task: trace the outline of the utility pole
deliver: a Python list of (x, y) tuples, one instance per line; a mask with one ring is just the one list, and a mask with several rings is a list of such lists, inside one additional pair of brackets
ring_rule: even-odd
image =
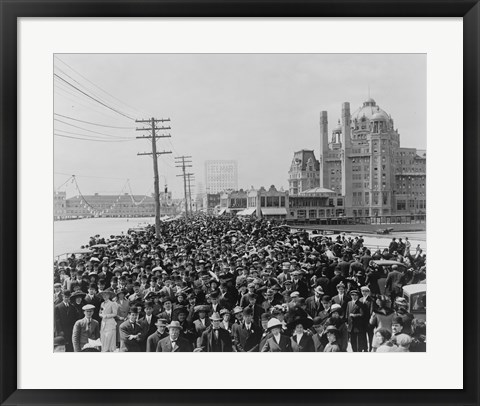
[(190, 213), (192, 213), (192, 204), (191, 187), (191, 181), (196, 179), (193, 178), (194, 174), (192, 173), (187, 173), (186, 176), (187, 176), (188, 186), (189, 204), (190, 209)]
[(188, 209), (187, 194), (186, 175), (185, 168), (190, 167), (192, 167), (192, 165), (186, 165), (193, 162), (186, 159), (191, 158), (193, 157), (189, 156), (182, 156), (180, 157), (175, 157), (175, 159), (178, 160), (174, 163), (178, 164), (182, 164), (180, 165), (176, 165), (176, 167), (178, 167), (182, 168), (182, 172), (184, 172), (180, 175), (177, 175), (177, 177), (183, 177), (184, 185), (185, 207), (185, 215), (188, 216)]
[(135, 137), (138, 139), (151, 139), (152, 147), (152, 153), (137, 153), (137, 155), (151, 155), (153, 159), (154, 179), (155, 220), (155, 229), (156, 237), (160, 238), (160, 195), (159, 184), (158, 161), (158, 155), (173, 153), (170, 151), (165, 151), (157, 152), (156, 141), (159, 138), (167, 138), (172, 136), (170, 134), (160, 135), (156, 135), (156, 131), (167, 130), (172, 128), (170, 127), (157, 127), (157, 123), (161, 122), (161, 123), (170, 121), (170, 119), (156, 119), (152, 117), (150, 120), (134, 120), (138, 123), (149, 123), (151, 127), (136, 128), (136, 131), (151, 131), (151, 136), (145, 136)]

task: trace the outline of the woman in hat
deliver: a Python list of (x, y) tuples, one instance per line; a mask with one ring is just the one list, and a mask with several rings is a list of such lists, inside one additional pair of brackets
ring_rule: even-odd
[(220, 315), (222, 318), (221, 324), (221, 328), (223, 328), (229, 332), (230, 333), (232, 333), (232, 329), (231, 314), (229, 310), (225, 308), (224, 308), (220, 310)]
[(374, 337), (372, 341), (372, 351), (377, 351), (375, 350), (379, 347), (379, 343), (376, 339), (377, 335), (375, 333), (380, 329), (387, 329), (391, 334), (392, 330), (392, 321), (395, 314), (393, 310), (389, 307), (390, 300), (387, 296), (382, 295), (377, 298), (376, 303), (378, 308), (373, 310), (372, 314), (369, 321), (370, 324), (375, 327), (374, 332)]
[(325, 332), (328, 342), (324, 348), (324, 352), (341, 352), (340, 346), (339, 345), (337, 341), (338, 339), (339, 334), (339, 330), (334, 326), (328, 326)]
[(288, 328), (294, 331), (291, 340), (292, 352), (315, 352), (314, 345), (312, 338), (306, 331), (313, 325), (313, 320), (307, 318), (301, 317), (296, 317), (293, 321), (288, 324)]
[(83, 318), (84, 316), (82, 308), (85, 304), (84, 299), (86, 295), (84, 292), (80, 291), (76, 291), (71, 295), (70, 300), (75, 311), (75, 320), (79, 320)]
[(277, 318), (271, 318), (267, 324), (267, 331), (271, 333), (271, 337), (267, 338), (260, 352), (292, 352), (291, 339), (285, 335), (281, 334), (282, 323)]
[(116, 349), (116, 335), (117, 323), (115, 318), (117, 317), (118, 305), (110, 299), (116, 296), (113, 291), (104, 291), (99, 294), (103, 297), (104, 302), (102, 302), (99, 315), (102, 319), (100, 330), (100, 337), (102, 345), (102, 352), (114, 352)]

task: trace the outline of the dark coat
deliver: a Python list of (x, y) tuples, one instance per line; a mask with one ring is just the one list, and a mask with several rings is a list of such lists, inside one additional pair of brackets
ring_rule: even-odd
[(160, 340), (161, 340), (166, 337), (168, 337), (168, 334), (165, 329), (165, 333), (161, 334), (157, 331), (156, 331), (147, 338), (146, 345), (146, 352), (156, 352), (157, 346)]
[(259, 345), (262, 335), (262, 329), (258, 326), (252, 322), (251, 327), (249, 332), (245, 327), (245, 323), (242, 322), (242, 324), (234, 324), (232, 328), (232, 334), (234, 339), (234, 343), (236, 348), (238, 352), (255, 352), (259, 350)]
[[(141, 344), (143, 328), (136, 322), (133, 327), (130, 321), (126, 320), (119, 326), (120, 340), (121, 345), (120, 346), (120, 352), (141, 352), (142, 350)], [(140, 335), (137, 339), (131, 340), (127, 339), (129, 335), (136, 335), (140, 333)]]
[(272, 334), (266, 341), (262, 349), (260, 350), (263, 352), (292, 352), (292, 347), (290, 338), (282, 334), (280, 336), (280, 340), (278, 344)]
[(193, 352), (193, 348), (191, 344), (187, 339), (180, 337), (177, 338), (176, 344), (177, 346), (174, 351), (172, 351), (172, 346), (171, 341), (169, 335), (159, 341), (157, 345), (156, 352)]
[(323, 310), (323, 306), (320, 299), (319, 298), (318, 303), (316, 303), (315, 296), (311, 296), (306, 299), (306, 310), (310, 317), (314, 318)]
[(77, 315), (76, 311), (72, 304), (67, 307), (64, 302), (63, 302), (55, 306), (54, 310), (55, 326), (55, 336), (63, 336), (64, 338), (67, 351), (70, 346), (70, 351), (73, 351), (72, 340), (72, 335), (73, 327), (77, 319), (76, 317)]
[(297, 342), (297, 336), (295, 335), (291, 337), (291, 341), (292, 351), (295, 352), (315, 352), (314, 343), (311, 336), (305, 333), (304, 333), (300, 341), (301, 342)]
[[(199, 347), (205, 352), (213, 352), (213, 344), (214, 328), (209, 328), (204, 331), (201, 338)], [(218, 329), (219, 337), (220, 352), (233, 352), (232, 344), (232, 340), (230, 335), (227, 330), (220, 328)]]
[(365, 313), (363, 304), (358, 300), (354, 303), (353, 301), (348, 302), (346, 310), (346, 317), (348, 325), (348, 332), (351, 333), (351, 332), (356, 333), (365, 332), (367, 326), (365, 317)]

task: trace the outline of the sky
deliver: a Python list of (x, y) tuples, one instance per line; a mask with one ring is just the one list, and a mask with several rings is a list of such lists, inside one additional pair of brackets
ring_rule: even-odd
[[(426, 55), (422, 54), (57, 54), (54, 58), (54, 184), (57, 191), (67, 191), (67, 197), (77, 195), (79, 190), (83, 195), (132, 193), (136, 195), (152, 194), (153, 190), (153, 164), (151, 156), (138, 156), (137, 153), (151, 152), (151, 140), (135, 138), (150, 133), (134, 130), (145, 125), (134, 120), (170, 118), (164, 125), (172, 129), (158, 132), (172, 137), (157, 139), (157, 151), (173, 151), (158, 158), (161, 191), (166, 184), (175, 198), (183, 198), (183, 182), (174, 157), (191, 155), (192, 167), (187, 169), (196, 175), (191, 192), (204, 185), (204, 161), (220, 159), (237, 160), (239, 188), (276, 186), (288, 189), (288, 172), (294, 152), (303, 149), (313, 149), (318, 160), (320, 143), (319, 126), (320, 111), (328, 111), (329, 132), (337, 125), (343, 102), (350, 102), (351, 113), (358, 109), (370, 95), (382, 109), (391, 115), (400, 134), (401, 147), (426, 148)], [(75, 174), (77, 187), (69, 178)]]

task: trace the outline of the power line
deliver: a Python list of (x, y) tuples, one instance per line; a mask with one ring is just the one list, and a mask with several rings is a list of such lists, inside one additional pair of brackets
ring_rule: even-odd
[[(95, 139), (102, 139), (106, 140), (106, 138), (103, 138), (99, 136), (84, 134), (76, 132), (71, 132), (66, 130), (60, 129), (56, 128), (58, 129), (55, 129), (56, 132), (60, 132), (73, 135), (76, 135), (88, 138)], [(117, 137), (114, 139), (123, 140), (131, 140), (131, 138), (125, 137)], [(107, 139), (110, 140), (110, 138)]]
[(124, 142), (135, 141), (133, 140), (109, 140), (93, 139), (76, 137), (58, 134), (56, 133), (54, 133), (55, 136), (73, 139), (89, 141), (100, 142)]
[(88, 94), (57, 74), (55, 73), (54, 72), (54, 77), (56, 77), (66, 83), (70, 86), (86, 96), (107, 108), (129, 119), (134, 121), (134, 118), (133, 118), (122, 112), (108, 105)]
[(91, 84), (100, 90), (114, 99), (133, 110), (140, 113), (144, 114), (146, 112), (143, 112), (129, 105), (111, 94), (84, 76), (67, 63), (61, 59), (56, 55), (55, 54), (55, 58), (62, 63), (72, 70), (74, 72)]
[(96, 123), (91, 122), (82, 120), (67, 116), (56, 113), (53, 114), (55, 115), (72, 120), (79, 122), (85, 123), (98, 126), (111, 128), (118, 129), (133, 129), (136, 127), (122, 127), (107, 125)]
[(69, 87), (64, 83), (57, 81), (55, 84), (55, 92), (66, 98), (77, 105), (82, 106), (90, 110), (113, 119), (118, 120), (118, 115), (111, 111), (103, 109), (103, 107), (101, 111), (99, 108), (100, 106), (95, 101), (85, 98), (80, 95), (74, 90)]
[[(88, 129), (83, 127), (74, 125), (56, 118), (54, 120), (73, 127), (86, 131), (97, 134), (109, 137), (117, 138), (119, 137), (111, 134), (107, 134), (91, 130)], [(62, 129), (61, 131), (63, 131)], [(126, 136), (125, 138), (127, 138)]]

